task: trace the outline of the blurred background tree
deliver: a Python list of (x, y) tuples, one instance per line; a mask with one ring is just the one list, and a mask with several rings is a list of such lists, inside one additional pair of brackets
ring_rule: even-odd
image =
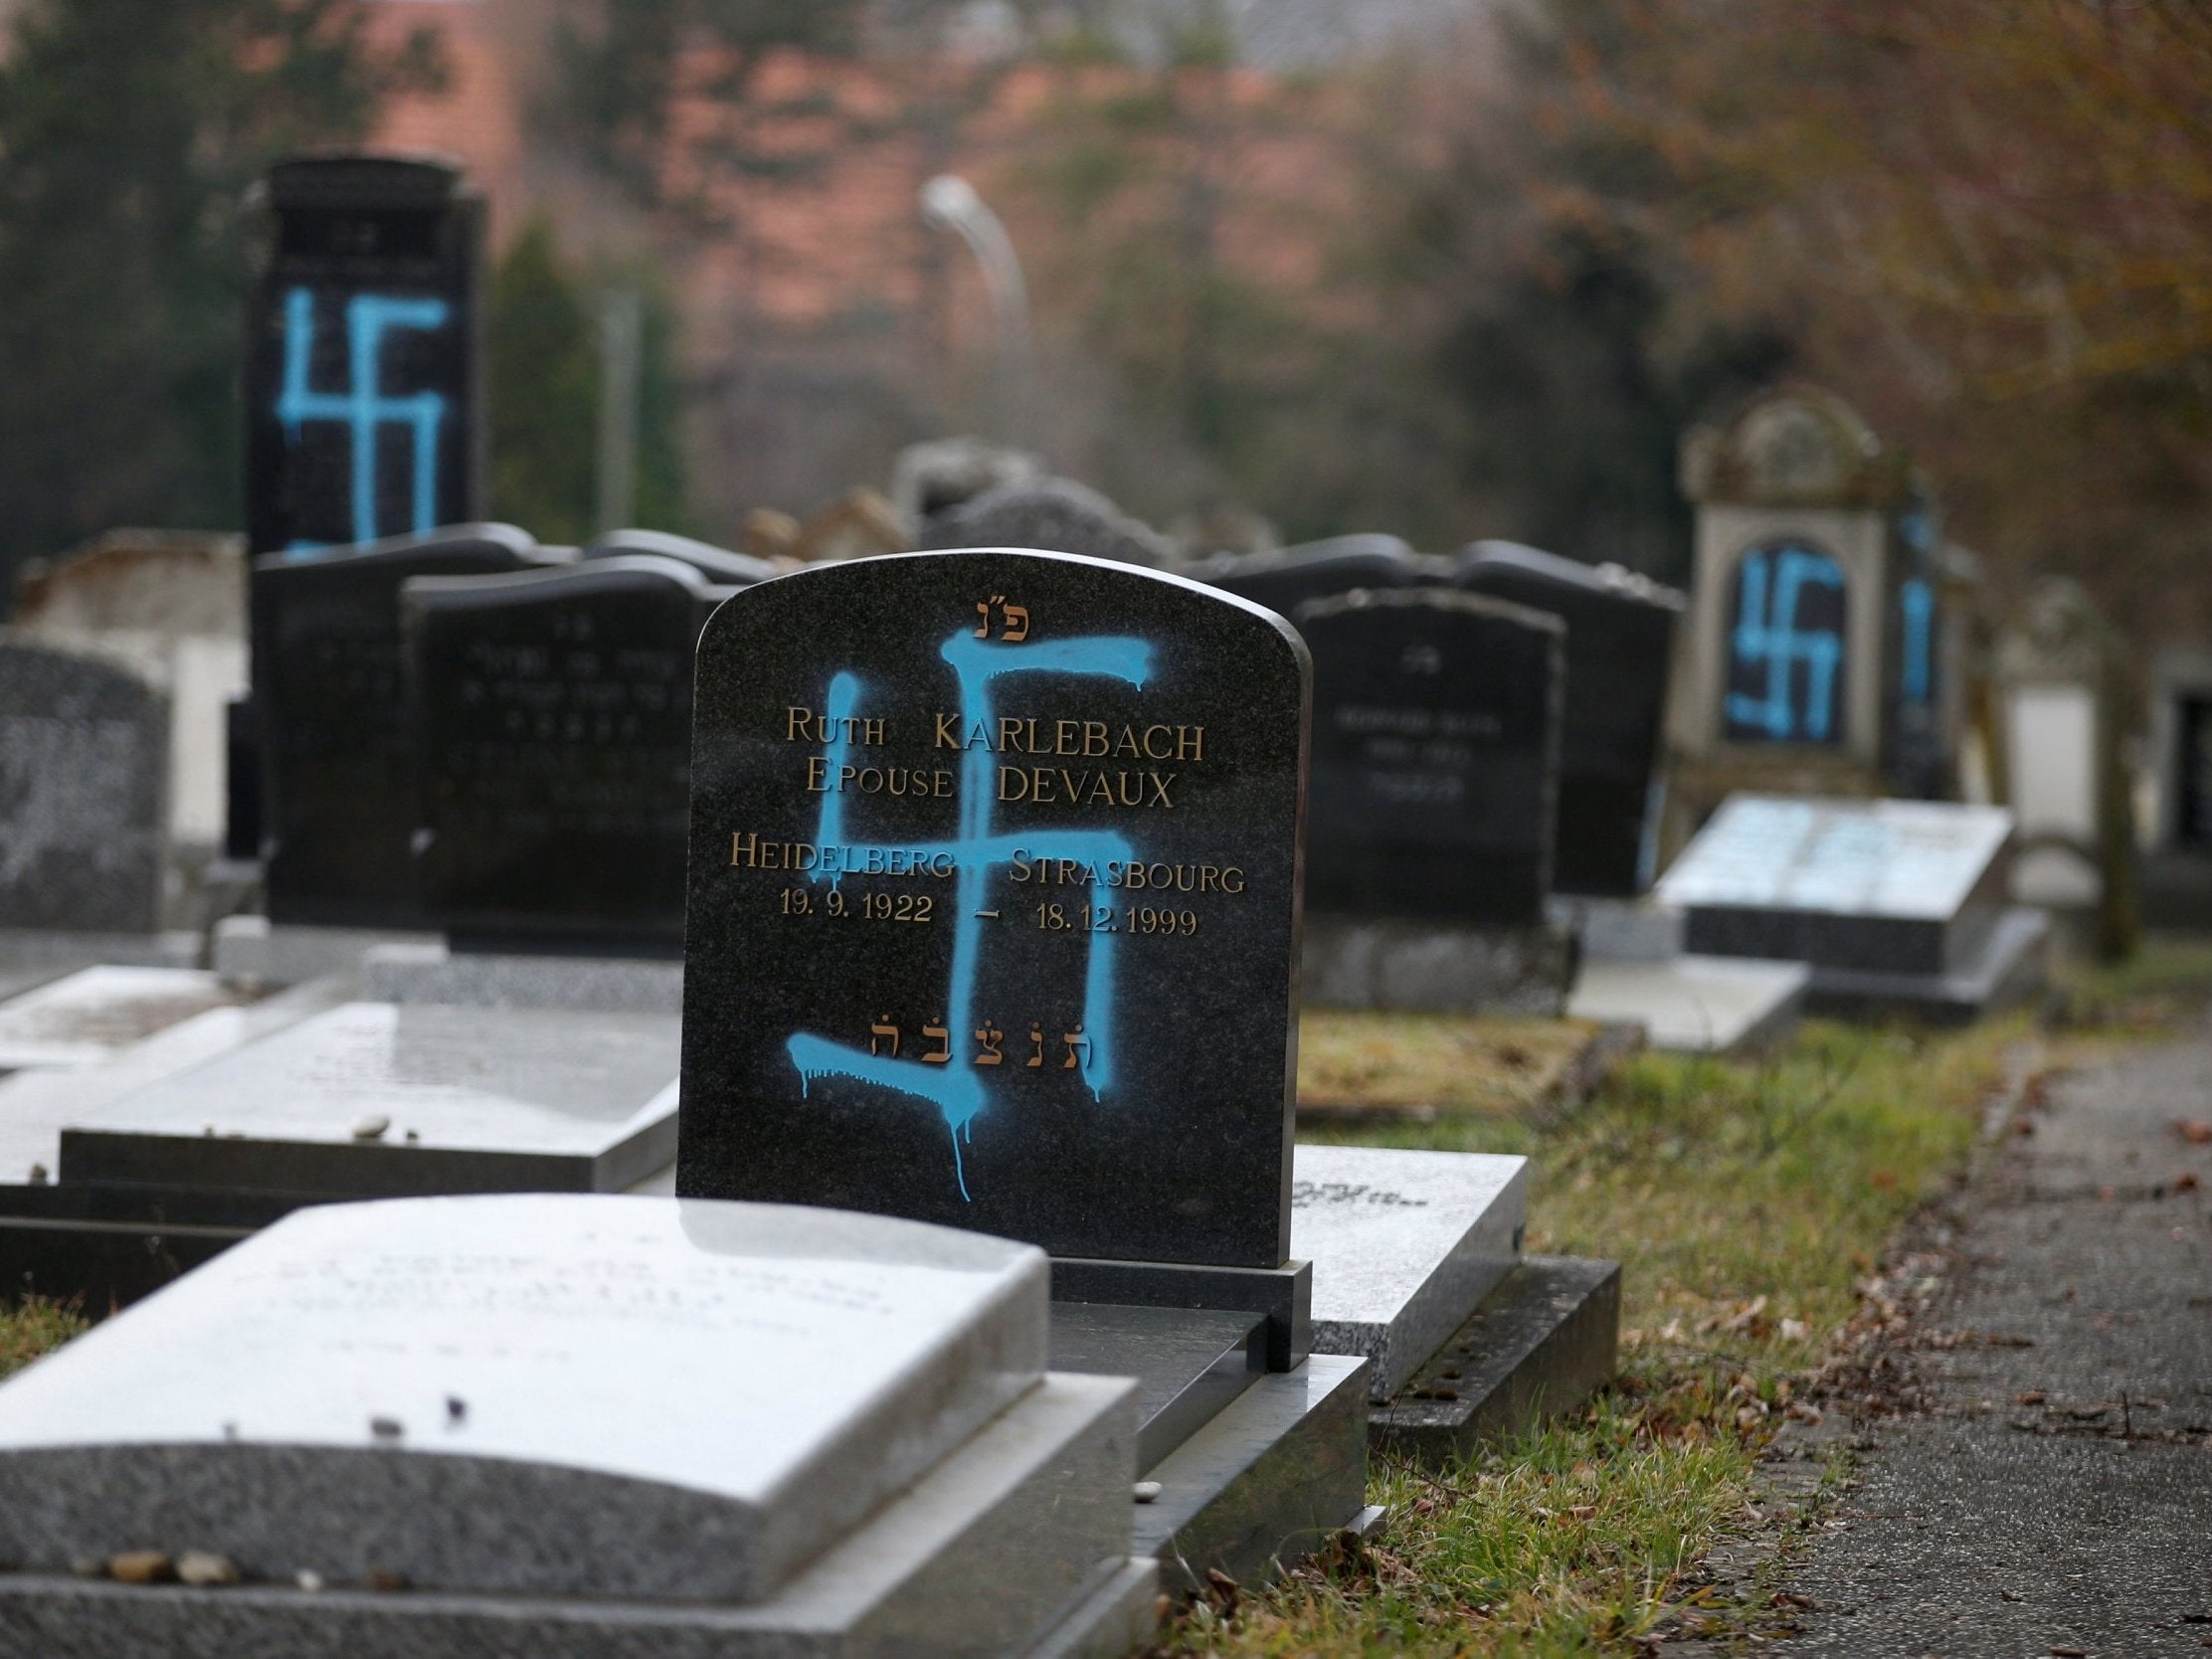
[(124, 522), (229, 528), (240, 522), (239, 371), (246, 190), (269, 163), (287, 152), (364, 137), (383, 94), (434, 84), (440, 66), (425, 37), (396, 52), (370, 49), (358, 9), (339, 0), (43, 0), (15, 15), (12, 48), (0, 64), (0, 593), (12, 591), (12, 564)]

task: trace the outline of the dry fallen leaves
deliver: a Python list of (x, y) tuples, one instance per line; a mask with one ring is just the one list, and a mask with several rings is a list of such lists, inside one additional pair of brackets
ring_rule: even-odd
[(2212, 1145), (2212, 1121), (2197, 1119), (2177, 1119), (2174, 1124), (2175, 1130), (2185, 1140), (2194, 1145)]

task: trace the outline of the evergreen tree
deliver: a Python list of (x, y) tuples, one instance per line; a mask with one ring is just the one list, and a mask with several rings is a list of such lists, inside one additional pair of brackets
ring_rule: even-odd
[(0, 593), (12, 592), (12, 564), (124, 522), (219, 528), (240, 521), (240, 371), (247, 189), (272, 160), (299, 149), (361, 140), (387, 91), (435, 82), (436, 59), (420, 37), (395, 54), (370, 47), (359, 7), (346, 0), (42, 0), (17, 15), (12, 50), (0, 65)]

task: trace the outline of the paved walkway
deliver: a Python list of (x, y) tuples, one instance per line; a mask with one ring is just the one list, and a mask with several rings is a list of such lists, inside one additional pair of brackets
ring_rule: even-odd
[(1964, 1338), (1958, 1346), (1914, 1354), (1933, 1409), (1875, 1423), (1857, 1487), (1843, 1497), (1835, 1521), (1790, 1574), (1787, 1589), (1817, 1603), (1774, 1650), (1788, 1659), (2088, 1655), (2108, 1659), (2212, 1653), (2212, 1146), (2191, 1143), (2176, 1120), (2212, 1120), (2212, 1028), (2183, 1041), (2131, 1049), (2093, 1069), (2052, 1079), (2032, 1136), (2009, 1139), (1966, 1207), (1954, 1275), (1932, 1308), (1932, 1325)]

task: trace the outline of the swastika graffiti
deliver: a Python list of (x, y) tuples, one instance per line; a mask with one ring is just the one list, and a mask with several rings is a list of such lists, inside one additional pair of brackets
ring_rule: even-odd
[(1934, 665), (1935, 598), (1929, 581), (1918, 577), (1905, 580), (1899, 589), (1902, 627), (1900, 680), (1900, 695), (1907, 704), (1924, 705), (1932, 700), (1935, 680)]
[[(1129, 838), (1108, 830), (1028, 830), (1018, 838), (994, 831), (993, 755), (976, 747), (962, 760), (957, 837), (901, 849), (903, 854), (932, 861), (949, 858), (956, 873), (957, 915), (943, 1028), (964, 1044), (969, 1032), (990, 1041), (976, 1021), (976, 994), (991, 871), (1012, 862), (1018, 846), (1029, 857), (1070, 859), (1100, 868), (1138, 856)], [(951, 1138), (956, 1180), (963, 1199), (970, 1198), (962, 1149), (993, 1097), (980, 1066), (952, 1060), (950, 1049), (918, 1060), (876, 1051), (808, 1031), (790, 1036), (786, 1048), (805, 1088), (821, 1077), (844, 1076), (936, 1105)], [(947, 640), (939, 653), (952, 668), (959, 686), (962, 730), (994, 725), (993, 683), (1013, 674), (1099, 675), (1142, 688), (1153, 671), (1153, 648), (1141, 639), (1102, 637), (1009, 644), (960, 633)], [(1115, 1079), (1115, 935), (1092, 932), (1088, 937), (1079, 1042), (1070, 1034), (1068, 1059), (1096, 1100), (1103, 1100)], [(826, 764), (831, 776), (847, 766), (850, 733), (862, 712), (866, 689), (854, 674), (839, 671), (828, 686)], [(816, 866), (811, 881), (832, 883), (882, 849), (847, 842), (842, 796), (831, 791), (821, 807), (815, 842), (839, 854)], [(1103, 885), (1090, 889), (1094, 902), (1110, 903), (1114, 896)]]
[(1782, 544), (1747, 552), (1737, 569), (1734, 624), (1729, 639), (1723, 734), (1731, 741), (1832, 743), (1841, 741), (1840, 699), (1843, 691), (1846, 583), (1841, 569), (1831, 557), (1798, 544)]
[[(346, 426), (350, 443), (351, 529), (356, 541), (371, 541), (384, 534), (428, 531), (436, 526), (439, 440), (449, 403), (441, 393), (388, 394), (382, 389), (380, 360), (388, 333), (398, 329), (435, 330), (446, 326), (451, 307), (442, 299), (359, 294), (345, 302), (347, 384), (340, 390), (318, 390), (308, 385), (316, 335), (315, 300), (310, 289), (290, 288), (285, 297), (281, 386), (276, 410), (288, 444), (296, 448), (306, 422), (334, 422)], [(410, 523), (381, 526), (377, 513), (378, 444), (386, 428), (402, 428), (410, 439)], [(320, 544), (295, 540), (292, 550), (308, 549)]]

